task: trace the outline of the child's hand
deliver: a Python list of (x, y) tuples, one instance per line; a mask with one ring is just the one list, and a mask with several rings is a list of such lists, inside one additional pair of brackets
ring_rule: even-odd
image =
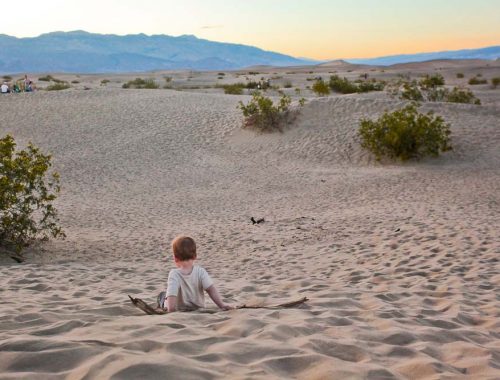
[(231, 310), (235, 308), (234, 307), (230, 305), (225, 304), (223, 305), (222, 305), (221, 309), (225, 311)]

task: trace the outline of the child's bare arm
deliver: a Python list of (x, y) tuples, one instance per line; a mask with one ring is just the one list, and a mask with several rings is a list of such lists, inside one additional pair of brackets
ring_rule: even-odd
[(217, 290), (214, 285), (213, 285), (206, 289), (206, 290), (208, 294), (213, 301), (220, 309), (227, 310), (233, 309), (233, 307), (224, 303), (221, 298)]
[(168, 296), (166, 300), (166, 304), (167, 310), (169, 313), (174, 312), (176, 311), (177, 297), (175, 296)]

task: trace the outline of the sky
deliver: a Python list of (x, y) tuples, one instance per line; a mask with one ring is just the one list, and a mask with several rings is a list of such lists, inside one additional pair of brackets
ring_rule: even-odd
[(406, 54), (500, 45), (500, 0), (248, 0), (0, 0), (2, 18), (0, 33), (18, 37), (34, 37), (46, 32), (59, 31), (84, 30), (89, 32), (121, 35), (143, 33), (148, 35), (163, 34), (175, 36), (187, 34), (214, 41), (245, 44), (298, 57), (306, 57), (320, 60), (344, 58), (365, 58), (397, 54)]

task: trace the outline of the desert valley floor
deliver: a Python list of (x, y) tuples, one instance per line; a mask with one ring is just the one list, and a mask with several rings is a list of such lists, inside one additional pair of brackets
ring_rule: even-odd
[[(62, 191), (56, 203), (67, 238), (27, 250), (25, 263), (19, 264), (2, 255), (0, 269), (0, 379), (139, 379), (148, 378), (195, 379), (500, 379), (500, 90), (487, 85), (470, 86), (483, 105), (425, 102), (420, 109), (434, 111), (451, 124), (453, 150), (438, 158), (402, 163), (378, 162), (360, 147), (357, 131), (361, 118), (375, 118), (406, 103), (384, 92), (316, 97), (307, 89), (310, 77), (338, 75), (355, 78), (364, 73), (387, 80), (402, 74), (414, 77), (440, 72), (452, 86), (480, 73), (485, 79), (500, 75), (499, 61), (413, 63), (384, 69), (343, 64), (290, 69), (257, 68), (250, 72), (202, 73), (188, 72), (111, 75), (51, 75), (74, 83), (69, 90), (0, 96), (0, 133), (11, 133), (21, 147), (30, 141), (53, 156), (54, 167), (61, 175)], [(224, 299), (230, 304), (271, 304), (306, 296), (311, 300), (297, 308), (270, 310), (262, 309), (181, 313), (159, 316), (144, 315), (129, 302), (127, 294), (153, 302), (164, 287), (172, 264), (169, 242), (178, 234), (188, 234), (198, 242), (199, 263), (211, 274)], [(237, 102), (250, 100), (250, 95), (227, 95), (207, 83), (246, 81), (245, 77), (271, 79), (273, 84), (294, 83), (288, 90), (296, 103), (302, 95), (307, 101), (296, 120), (283, 133), (261, 134), (241, 128), (243, 119)], [(169, 84), (170, 89), (142, 90), (121, 88), (123, 81), (146, 75)], [(249, 218), (265, 218), (265, 222), (254, 226)], [(35, 79), (40, 90), (45, 84)]]

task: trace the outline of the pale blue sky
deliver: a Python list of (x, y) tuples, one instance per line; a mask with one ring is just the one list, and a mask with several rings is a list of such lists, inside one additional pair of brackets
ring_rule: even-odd
[(500, 0), (277, 0), (25, 0), (1, 0), (2, 26), (0, 32), (19, 37), (34, 36), (56, 30), (68, 31), (79, 29), (97, 33), (128, 34), (140, 33), (177, 35), (192, 34), (209, 40), (247, 44), (292, 55), (319, 59), (369, 57), (402, 53), (409, 53), (500, 45)]

